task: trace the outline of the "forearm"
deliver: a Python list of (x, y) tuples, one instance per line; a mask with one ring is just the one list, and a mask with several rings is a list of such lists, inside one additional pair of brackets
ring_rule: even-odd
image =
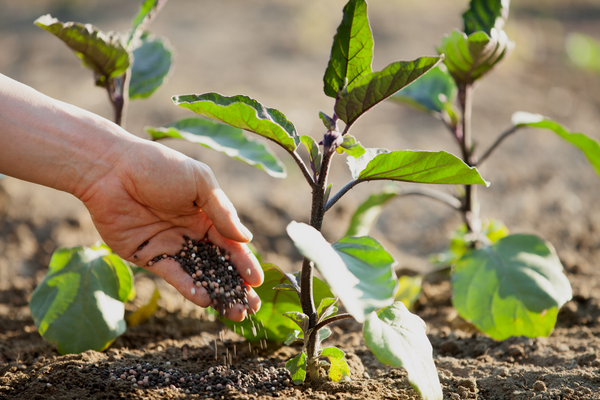
[(0, 173), (20, 179), (40, 184), (70, 193), (80, 198), (88, 187), (108, 172), (133, 143), (141, 140), (130, 134), (113, 123), (97, 115), (74, 106), (55, 100), (5, 76), (0, 73)]

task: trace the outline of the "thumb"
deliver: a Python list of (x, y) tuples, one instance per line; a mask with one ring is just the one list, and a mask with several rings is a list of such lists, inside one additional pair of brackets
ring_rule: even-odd
[(231, 240), (238, 242), (248, 242), (252, 240), (252, 234), (241, 222), (233, 205), (224, 192), (219, 186), (211, 169), (203, 163), (195, 162), (196, 172), (197, 172), (196, 179), (198, 195), (195, 201), (196, 205), (200, 208), (211, 221), (214, 226), (221, 235)]

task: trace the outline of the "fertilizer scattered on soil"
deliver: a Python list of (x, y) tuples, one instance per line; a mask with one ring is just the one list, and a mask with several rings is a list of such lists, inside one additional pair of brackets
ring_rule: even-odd
[[(147, 264), (151, 266), (162, 259), (170, 258), (176, 260), (186, 272), (191, 275), (197, 288), (203, 287), (208, 292), (212, 301), (212, 305), (221, 315), (227, 315), (228, 309), (239, 303), (250, 312), (247, 296), (248, 287), (231, 261), (229, 253), (212, 243), (206, 237), (199, 242), (184, 236), (185, 242), (177, 255), (169, 257), (165, 254), (156, 257)], [(192, 294), (196, 293), (194, 288)]]
[(267, 368), (260, 367), (261, 372), (236, 370), (223, 366), (212, 367), (205, 371), (198, 373), (192, 373), (177, 369), (169, 368), (169, 365), (154, 365), (147, 362), (135, 365), (102, 371), (103, 378), (112, 381), (129, 381), (133, 387), (142, 388), (167, 388), (189, 394), (203, 394), (212, 397), (229, 396), (233, 390), (245, 394), (269, 393), (274, 397), (278, 397), (280, 393), (293, 386), (289, 372), (283, 368), (277, 368), (273, 367)]

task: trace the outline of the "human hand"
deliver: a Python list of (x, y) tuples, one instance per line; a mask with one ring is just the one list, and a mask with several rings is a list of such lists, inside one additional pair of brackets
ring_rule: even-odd
[[(251, 240), (251, 234), (241, 223), (232, 204), (218, 185), (212, 171), (205, 165), (157, 143), (139, 140), (133, 140), (127, 146), (119, 145), (120, 155), (108, 171), (78, 195), (88, 209), (98, 231), (108, 246), (121, 257), (156, 274), (172, 285), (185, 297), (201, 307), (208, 307), (212, 302), (205, 288), (196, 288), (193, 278), (173, 259), (164, 259), (148, 267), (148, 261), (163, 254), (173, 255), (180, 251), (185, 236), (199, 240), (206, 235), (211, 242), (228, 251), (232, 261), (248, 285), (257, 286), (263, 282), (263, 273), (258, 261), (244, 243)], [(237, 305), (228, 310), (227, 317), (234, 321), (241, 321), (247, 312), (243, 306)], [(260, 307), (260, 299), (251, 287), (247, 294), (250, 307), (255, 313)], [(147, 245), (139, 246), (147, 241)]]

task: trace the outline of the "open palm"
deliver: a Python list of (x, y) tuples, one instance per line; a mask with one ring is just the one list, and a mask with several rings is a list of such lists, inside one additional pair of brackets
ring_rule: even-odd
[[(147, 262), (162, 254), (175, 254), (183, 245), (185, 236), (199, 240), (207, 234), (210, 241), (230, 252), (232, 261), (248, 285), (257, 286), (262, 283), (263, 275), (259, 263), (244, 243), (251, 239), (251, 235), (241, 224), (233, 206), (218, 185), (212, 171), (205, 165), (159, 144), (145, 141), (122, 150), (123, 154), (109, 172), (92, 184), (81, 197), (89, 212), (98, 231), (108, 246), (121, 257), (162, 277), (184, 296), (199, 306), (208, 307), (212, 301), (204, 288), (197, 289), (191, 276), (186, 273), (176, 261), (169, 259), (162, 260), (150, 267)], [(239, 305), (227, 311), (230, 320), (242, 320), (247, 310)], [(251, 309), (257, 312), (261, 301), (253, 290), (249, 290), (248, 299)]]

